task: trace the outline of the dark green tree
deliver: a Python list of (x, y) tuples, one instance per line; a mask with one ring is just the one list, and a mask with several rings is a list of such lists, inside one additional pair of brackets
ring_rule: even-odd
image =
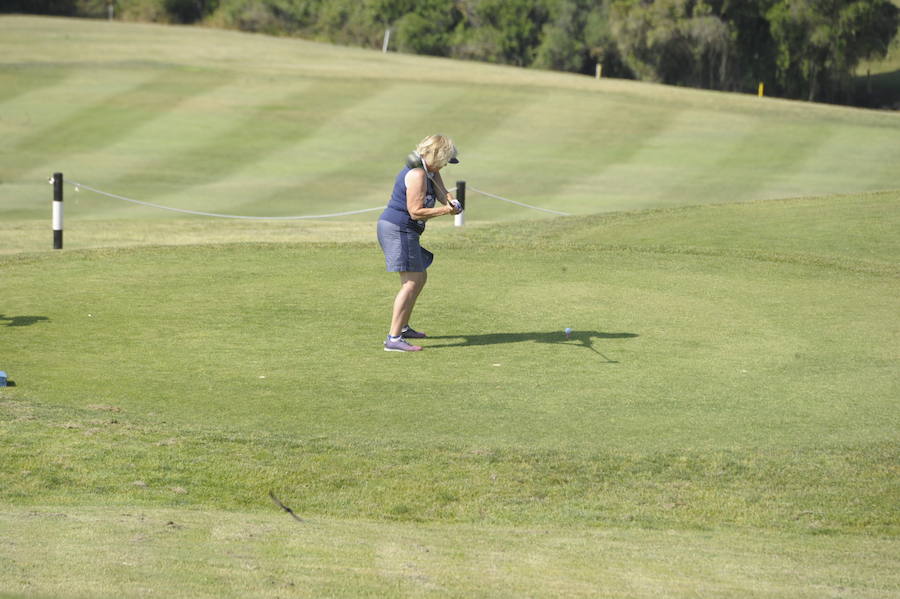
[(217, 8), (218, 4), (217, 0), (164, 0), (164, 5), (166, 12), (170, 17), (173, 22), (187, 24), (198, 22), (210, 14)]
[(308, 37), (316, 37), (315, 27), (318, 20), (321, 4), (321, 0), (219, 0), (219, 6), (212, 18), (213, 23), (221, 26), (274, 35), (300, 35)]
[(604, 76), (624, 78), (635, 78), (635, 73), (626, 65), (612, 29), (610, 16), (611, 4), (610, 0), (605, 0), (594, 4), (585, 18), (584, 33), (584, 41), (589, 58), (589, 62), (586, 72), (591, 73), (592, 63), (601, 65)]
[[(413, 5), (415, 10), (401, 11), (402, 2), (393, 0), (395, 10), (384, 13), (379, 12), (379, 19), (389, 18), (388, 24), (393, 22), (396, 33), (396, 44), (400, 51), (421, 54), (441, 56), (449, 56), (452, 52), (453, 32), (462, 19), (462, 13), (456, 9), (453, 0), (421, 0)], [(398, 13), (403, 15), (397, 18)]]
[(767, 11), (776, 50), (776, 79), (784, 93), (791, 97), (804, 97), (810, 100), (840, 101), (851, 95), (851, 75), (858, 62), (864, 58), (884, 55), (897, 31), (900, 10), (888, 0), (780, 0)]
[(713, 6), (702, 0), (657, 0), (653, 2), (638, 0), (614, 0), (610, 10), (610, 30), (625, 63), (642, 79), (672, 84), (723, 89), (735, 87), (737, 64), (733, 30), (716, 12)]
[(455, 33), (453, 56), (523, 66), (531, 66), (541, 39), (541, 31), (548, 18), (548, 12), (544, 4), (539, 0), (458, 0), (457, 5), (463, 18)]
[(76, 0), (3, 0), (0, 4), (0, 13), (13, 13), (36, 14), (68, 16), (74, 16), (77, 12), (77, 4)]
[(729, 24), (735, 52), (734, 84), (737, 90), (755, 91), (759, 82), (772, 82), (775, 69), (775, 61), (776, 51), (766, 14), (777, 0), (706, 0), (724, 22)]
[(551, 13), (541, 32), (541, 39), (536, 51), (532, 66), (537, 68), (575, 72), (585, 72), (589, 69), (590, 57), (585, 38), (585, 23), (588, 12), (587, 2), (572, 0), (561, 0), (551, 7)]

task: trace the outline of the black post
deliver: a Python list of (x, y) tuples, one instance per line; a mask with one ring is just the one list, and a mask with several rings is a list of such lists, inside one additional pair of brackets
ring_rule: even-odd
[(53, 178), (52, 227), (53, 225), (53, 249), (63, 249), (63, 173), (54, 173)]
[(456, 196), (457, 199), (460, 203), (463, 209), (465, 209), (466, 187), (466, 181), (457, 181)]

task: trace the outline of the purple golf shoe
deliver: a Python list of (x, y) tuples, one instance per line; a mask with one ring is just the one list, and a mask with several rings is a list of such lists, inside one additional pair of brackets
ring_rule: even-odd
[(409, 352), (421, 351), (423, 348), (409, 343), (403, 338), (392, 340), (389, 336), (384, 343), (384, 351)]
[(407, 327), (401, 332), (401, 336), (406, 339), (420, 339), (428, 337), (424, 332), (419, 332), (415, 330), (411, 327), (407, 325)]

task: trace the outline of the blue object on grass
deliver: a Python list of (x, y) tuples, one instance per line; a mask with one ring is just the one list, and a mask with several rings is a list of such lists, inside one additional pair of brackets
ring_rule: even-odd
[(0, 371), (0, 387), (3, 387), (7, 386), (7, 373), (4, 371)]

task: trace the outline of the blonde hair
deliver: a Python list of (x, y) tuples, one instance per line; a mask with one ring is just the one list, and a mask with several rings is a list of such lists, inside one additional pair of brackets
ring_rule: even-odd
[(453, 142), (449, 137), (438, 134), (425, 137), (416, 148), (416, 153), (423, 157), (428, 164), (435, 168), (442, 168), (448, 164), (450, 160), (456, 156), (457, 150)]

